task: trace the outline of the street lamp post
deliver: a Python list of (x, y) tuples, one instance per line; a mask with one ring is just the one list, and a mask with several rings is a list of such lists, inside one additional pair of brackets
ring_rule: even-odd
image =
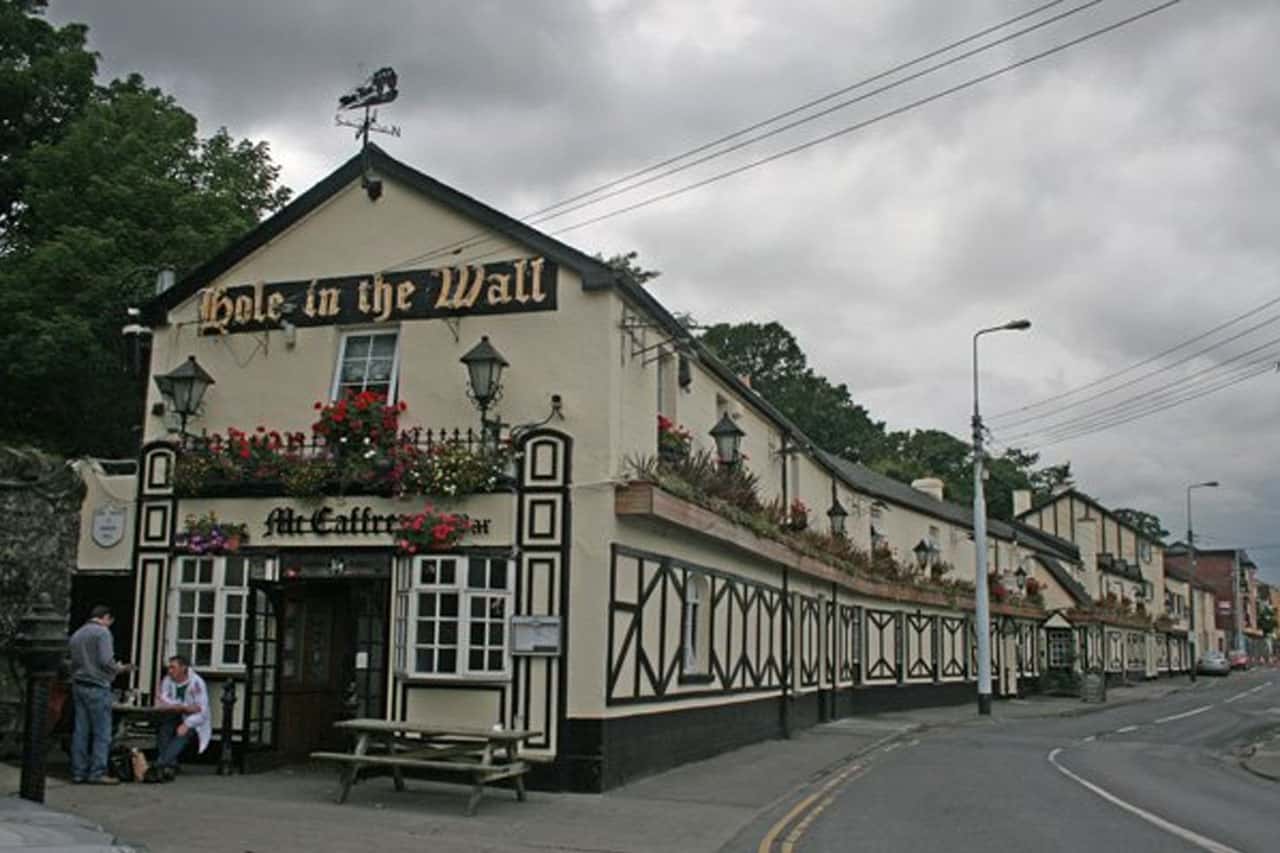
[(19, 791), (20, 797), (43, 804), (45, 796), (46, 768), (45, 764), (47, 723), (50, 688), (66, 646), (67, 628), (66, 615), (53, 606), (49, 593), (40, 593), (35, 604), (20, 620), (15, 645), (26, 670), (27, 687), (25, 701), (24, 739)]
[(1207, 481), (1186, 486), (1187, 539), (1188, 551), (1190, 559), (1189, 592), (1191, 600), (1191, 605), (1189, 620), (1189, 636), (1190, 678), (1193, 683), (1196, 679), (1198, 659), (1197, 648), (1195, 592), (1197, 561), (1192, 518), (1192, 490), (1199, 488), (1215, 488), (1219, 485), (1218, 481)]
[(1006, 330), (1023, 331), (1030, 328), (1031, 322), (1022, 318), (999, 326), (981, 329), (973, 335), (973, 409), (972, 422), (974, 462), (973, 466), (974, 482), (973, 524), (975, 545), (976, 593), (975, 613), (978, 666), (978, 713), (985, 716), (991, 714), (991, 690), (992, 684), (990, 634), (990, 620), (987, 573), (986, 516), (983, 475), (984, 468), (983, 433), (979, 402), (978, 341), (982, 335)]

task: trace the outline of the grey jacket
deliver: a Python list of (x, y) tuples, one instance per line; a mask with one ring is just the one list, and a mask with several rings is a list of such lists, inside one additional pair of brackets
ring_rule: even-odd
[(71, 679), (76, 683), (110, 688), (119, 670), (114, 658), (113, 639), (109, 629), (94, 621), (88, 621), (71, 636), (69, 643), (71, 662)]

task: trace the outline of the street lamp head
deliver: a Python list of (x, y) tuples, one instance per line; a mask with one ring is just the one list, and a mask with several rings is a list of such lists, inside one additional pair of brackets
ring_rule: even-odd
[(710, 432), (715, 444), (718, 458), (722, 465), (729, 466), (736, 465), (740, 459), (740, 448), (742, 439), (745, 434), (726, 411)]
[(1031, 326), (1031, 322), (1026, 319), (1018, 319), (1005, 324), (1003, 328), (1007, 330), (1015, 330), (1020, 331), (1029, 329)]
[(185, 419), (193, 416), (197, 413), (208, 387), (215, 383), (213, 378), (197, 363), (195, 356), (190, 355), (187, 360), (167, 374), (155, 376), (155, 381), (160, 392), (170, 403), (175, 413)]
[(838, 495), (833, 494), (833, 501), (831, 506), (827, 513), (830, 523), (832, 535), (842, 538), (847, 535), (847, 520), (849, 513), (843, 506), (838, 499)]
[(478, 407), (484, 411), (501, 396), (501, 377), (503, 369), (510, 363), (490, 344), (488, 336), (482, 336), (480, 342), (459, 359), (468, 370), (469, 390)]

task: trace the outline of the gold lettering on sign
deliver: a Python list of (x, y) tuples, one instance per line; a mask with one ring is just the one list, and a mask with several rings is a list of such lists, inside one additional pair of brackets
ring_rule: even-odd
[(412, 307), (412, 297), (416, 289), (416, 287), (412, 281), (406, 279), (398, 284), (397, 289), (396, 306), (398, 310), (408, 312)]
[(514, 300), (522, 304), (526, 303), (529, 300), (525, 290), (525, 277), (526, 259), (520, 259), (514, 263), (515, 275), (515, 287)]
[(241, 295), (236, 297), (235, 302), (235, 322), (242, 325), (250, 323), (253, 319), (254, 315), (254, 301), (252, 297), (248, 295)]
[(510, 275), (501, 273), (492, 273), (487, 276), (488, 287), (486, 294), (486, 302), (491, 305), (506, 304), (512, 301), (510, 290)]
[(382, 274), (378, 273), (374, 277), (372, 285), (372, 308), (375, 322), (384, 322), (390, 317), (394, 307), (393, 290), (391, 284), (383, 279)]
[(546, 298), (546, 294), (542, 288), (542, 275), (544, 263), (544, 259), (540, 257), (533, 260), (530, 264), (532, 272), (532, 288), (530, 298), (535, 303), (540, 303)]
[(314, 279), (308, 284), (306, 298), (303, 311), (308, 318), (313, 318), (316, 316), (315, 293), (316, 282)]
[(214, 330), (224, 334), (234, 318), (234, 305), (232, 300), (226, 296), (226, 287), (206, 288), (202, 294), (199, 316), (201, 331)]
[[(441, 290), (434, 307), (457, 310), (471, 307), (479, 297), (483, 283), (484, 272), (482, 267), (474, 270), (470, 265), (456, 268), (448, 268), (441, 270)], [(452, 280), (456, 271), (458, 278), (456, 286)]]
[(358, 309), (363, 314), (369, 314), (371, 310), (369, 295), (370, 284), (366, 279), (359, 282), (357, 289), (358, 291)]
[(328, 317), (337, 316), (340, 312), (340, 298), (341, 292), (338, 288), (330, 287), (324, 287), (319, 290), (319, 299), (318, 312), (320, 317)]
[(284, 294), (278, 292), (274, 292), (268, 297), (266, 314), (269, 320), (278, 321), (282, 318), (281, 308), (285, 300)]

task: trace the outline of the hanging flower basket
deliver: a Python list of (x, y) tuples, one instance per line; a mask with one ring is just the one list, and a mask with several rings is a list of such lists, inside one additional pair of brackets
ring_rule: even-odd
[(179, 548), (189, 554), (204, 555), (219, 555), (236, 553), (249, 538), (248, 527), (245, 523), (231, 523), (219, 521), (215, 513), (211, 512), (202, 516), (190, 514), (185, 518), (183, 531), (176, 536), (176, 543)]
[(396, 534), (396, 545), (402, 553), (413, 554), (423, 551), (437, 551), (452, 548), (470, 531), (471, 519), (465, 514), (438, 511), (428, 503), (421, 512), (402, 516), (399, 530)]

